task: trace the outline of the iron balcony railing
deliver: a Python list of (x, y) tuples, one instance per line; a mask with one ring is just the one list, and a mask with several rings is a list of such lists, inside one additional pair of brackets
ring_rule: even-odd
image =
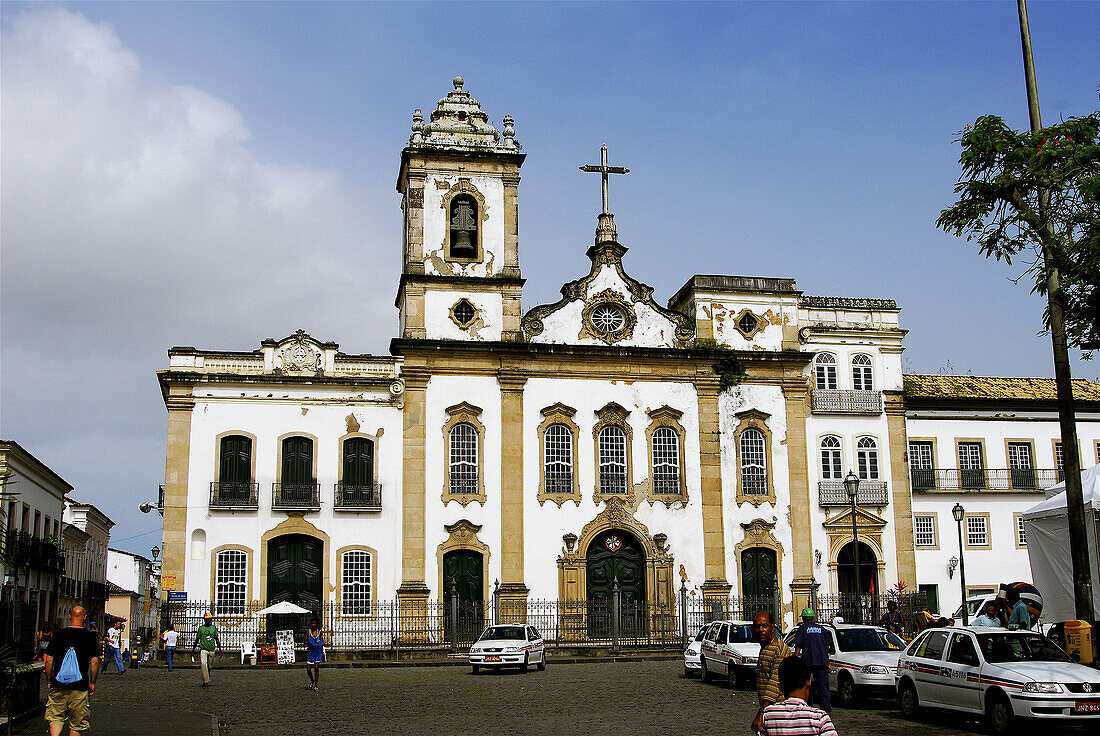
[(23, 532), (14, 531), (8, 533), (5, 541), (4, 550), (12, 566), (16, 568), (24, 566), (28, 568), (49, 572), (58, 573), (63, 571), (65, 562), (64, 555), (60, 549), (54, 542)]
[(108, 587), (105, 582), (91, 581), (86, 581), (84, 589), (86, 597), (91, 600), (100, 601), (105, 601), (109, 598), (108, 591)]
[(574, 483), (572, 473), (555, 473), (549, 472), (546, 473), (544, 485), (546, 493), (559, 494), (572, 493), (574, 490)]
[(812, 411), (816, 413), (849, 414), (882, 414), (882, 393), (878, 391), (823, 389), (815, 389), (811, 391), (812, 399)]
[(272, 508), (278, 510), (318, 510), (320, 506), (320, 485), (316, 483), (272, 483)]
[(335, 484), (334, 493), (334, 509), (350, 511), (382, 511), (382, 484), (378, 483), (370, 484), (350, 484), (341, 482)]
[(599, 479), (600, 493), (605, 495), (614, 494), (626, 494), (626, 477), (625, 473), (606, 470), (601, 470), (599, 474)]
[[(889, 495), (886, 481), (860, 479), (856, 501), (858, 505), (871, 506), (885, 506), (889, 504)], [(818, 481), (819, 489), (819, 506), (848, 506), (851, 502), (843, 482), (838, 480), (822, 480)]]
[(1056, 469), (986, 469), (910, 469), (911, 488), (915, 491), (942, 490), (1016, 490), (1039, 491), (1047, 488), (1061, 481), (1063, 473)]
[(258, 508), (258, 483), (252, 482), (210, 482), (210, 509), (240, 509), (253, 510)]

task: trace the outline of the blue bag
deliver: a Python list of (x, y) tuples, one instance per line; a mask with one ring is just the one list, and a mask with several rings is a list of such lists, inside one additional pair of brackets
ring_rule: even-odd
[(76, 653), (75, 648), (70, 647), (64, 657), (60, 668), (55, 678), (56, 681), (61, 684), (73, 684), (81, 681), (83, 676), (80, 670)]

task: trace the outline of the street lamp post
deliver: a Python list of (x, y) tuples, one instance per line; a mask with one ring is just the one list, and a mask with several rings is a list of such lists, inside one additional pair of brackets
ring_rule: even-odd
[(965, 511), (961, 504), (956, 503), (952, 510), (952, 515), (957, 524), (959, 551), (960, 582), (962, 601), (962, 617), (964, 626), (968, 625), (968, 614), (966, 602), (965, 566), (962, 531), (962, 522), (964, 517)]
[(859, 485), (859, 479), (850, 469), (843, 482), (847, 494), (850, 500), (853, 538), (854, 574), (857, 623), (862, 623), (861, 586), (859, 564), (860, 564), (858, 534), (856, 502)]

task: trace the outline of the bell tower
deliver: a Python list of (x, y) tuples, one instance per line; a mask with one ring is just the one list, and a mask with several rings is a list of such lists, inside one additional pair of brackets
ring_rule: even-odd
[(439, 101), (426, 124), (420, 109), (413, 112), (412, 135), (403, 151), (397, 185), (404, 217), (402, 274), (396, 302), (400, 312), (400, 336), (405, 339), (519, 340), (522, 284), (518, 255), (518, 198), (519, 170), (526, 156), (515, 138), (512, 116), (504, 116), (502, 133), (490, 123), (479, 102), (463, 89), (464, 79), (455, 77), (452, 91)]

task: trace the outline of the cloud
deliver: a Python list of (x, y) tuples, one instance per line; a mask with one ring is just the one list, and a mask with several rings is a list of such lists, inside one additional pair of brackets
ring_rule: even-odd
[(4, 434), (22, 442), (86, 494), (108, 482), (86, 467), (87, 458), (132, 458), (137, 435), (143, 459), (127, 485), (153, 488), (163, 467), (163, 415), (153, 371), (166, 365), (165, 348), (174, 344), (253, 350), (264, 336), (280, 337), (300, 327), (323, 339), (355, 339), (341, 347), (355, 353), (382, 344), (393, 324), (391, 295), (358, 288), (367, 278), (395, 285), (396, 275), (377, 272), (383, 246), (372, 240), (363, 194), (337, 171), (286, 165), (265, 158), (235, 105), (193, 87), (168, 84), (146, 71), (111, 28), (69, 10), (53, 7), (26, 11), (5, 19), (2, 34), (2, 151), (2, 294)]

